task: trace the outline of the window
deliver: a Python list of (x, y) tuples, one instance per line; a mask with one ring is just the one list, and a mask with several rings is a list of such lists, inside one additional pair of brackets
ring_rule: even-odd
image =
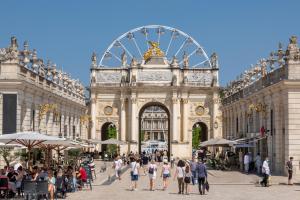
[(33, 108), (32, 113), (32, 120), (31, 118), (32, 121), (31, 126), (31, 130), (34, 131), (35, 131), (35, 111)]
[(154, 132), (154, 140), (158, 140), (158, 132)]
[(3, 123), (2, 132), (4, 134), (16, 133), (17, 115), (17, 94), (3, 94), (3, 110), (2, 125)]

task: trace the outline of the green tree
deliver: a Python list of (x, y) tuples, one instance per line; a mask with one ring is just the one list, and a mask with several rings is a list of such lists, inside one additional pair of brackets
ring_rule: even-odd
[(194, 149), (198, 149), (200, 143), (201, 133), (201, 127), (194, 127), (192, 131), (192, 148)]
[(1, 154), (7, 166), (9, 166), (9, 164), (12, 160), (12, 157), (11, 152), (13, 148), (7, 147), (1, 147), (0, 150), (0, 156)]
[[(115, 138), (116, 140), (117, 136), (117, 131), (115, 126), (108, 126), (107, 131), (107, 133), (108, 139)], [(107, 147), (108, 154), (109, 152), (112, 156), (113, 155), (117, 153), (117, 145), (111, 144), (110, 143)]]

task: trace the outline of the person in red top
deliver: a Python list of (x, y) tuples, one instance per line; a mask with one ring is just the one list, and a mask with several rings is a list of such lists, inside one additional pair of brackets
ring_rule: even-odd
[(83, 186), (86, 181), (87, 183), (87, 174), (84, 168), (81, 166), (77, 174), (77, 181), (79, 185), (79, 189), (81, 189)]
[(79, 170), (80, 176), (80, 178), (82, 182), (86, 182), (87, 180), (87, 174), (84, 168), (81, 166)]

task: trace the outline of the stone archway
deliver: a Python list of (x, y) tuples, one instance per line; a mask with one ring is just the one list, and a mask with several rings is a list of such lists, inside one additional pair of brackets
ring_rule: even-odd
[(138, 136), (139, 134), (138, 147), (139, 153), (142, 153), (144, 151), (152, 152), (156, 149), (161, 150), (167, 150), (167, 154), (169, 158), (171, 148), (171, 144), (170, 139), (171, 141), (170, 130), (170, 113), (167, 107), (163, 104), (159, 102), (149, 102), (142, 107), (139, 112), (139, 129)]
[(197, 148), (200, 143), (205, 141), (208, 140), (208, 129), (207, 125), (203, 122), (197, 122), (193, 125), (192, 130), (192, 144), (193, 148)]
[[(108, 139), (116, 137), (117, 135), (117, 133), (116, 134), (115, 136), (113, 135), (112, 130), (113, 132), (112, 128), (113, 129), (117, 132), (116, 126), (115, 125), (113, 122), (106, 122), (102, 125), (101, 130), (101, 141), (107, 140)], [(101, 151), (103, 152), (107, 151), (107, 145), (102, 144), (101, 147)]]

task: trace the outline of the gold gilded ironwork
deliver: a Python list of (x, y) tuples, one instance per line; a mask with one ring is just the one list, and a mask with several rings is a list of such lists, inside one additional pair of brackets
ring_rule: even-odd
[(41, 120), (47, 113), (51, 111), (56, 112), (57, 108), (57, 104), (41, 104), (43, 105), (39, 105), (39, 120)]
[(195, 110), (195, 111), (197, 115), (201, 116), (205, 114), (205, 108), (202, 106), (197, 106)]
[(144, 53), (144, 57), (143, 55), (145, 61), (146, 61), (153, 56), (164, 56), (164, 52), (159, 48), (159, 44), (158, 42), (148, 41), (149, 45), (150, 43), (150, 48)]
[(80, 124), (85, 124), (86, 122), (90, 122), (91, 120), (91, 116), (89, 115), (81, 115), (80, 118)]

